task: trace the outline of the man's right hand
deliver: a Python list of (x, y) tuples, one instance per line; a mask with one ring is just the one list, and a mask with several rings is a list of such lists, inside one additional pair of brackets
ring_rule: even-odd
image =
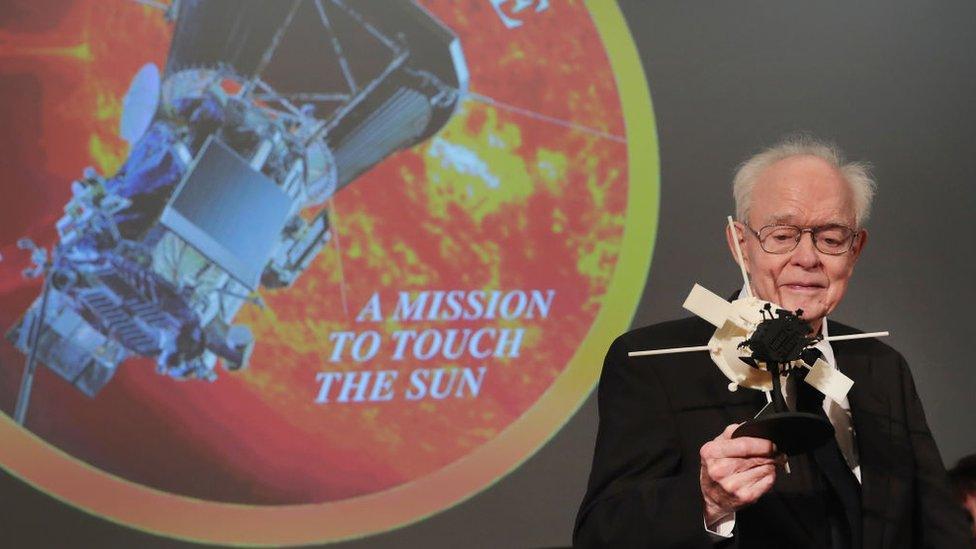
[(750, 437), (732, 439), (731, 434), (739, 425), (732, 423), (719, 436), (703, 445), (700, 450), (701, 465), (700, 484), (705, 506), (705, 523), (710, 526), (745, 506), (752, 504), (772, 488), (776, 476), (776, 466), (785, 462), (785, 456), (777, 452), (774, 444), (768, 440)]

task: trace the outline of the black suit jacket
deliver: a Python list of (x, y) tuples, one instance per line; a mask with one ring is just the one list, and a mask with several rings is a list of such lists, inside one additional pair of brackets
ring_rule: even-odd
[[(617, 338), (607, 354), (598, 390), (600, 421), (590, 482), (576, 521), (573, 544), (578, 547), (713, 547), (713, 543), (703, 528), (703, 506), (699, 480), (701, 446), (722, 432), (728, 424), (752, 418), (766, 401), (763, 392), (741, 388), (735, 392), (728, 391), (729, 382), (704, 352), (628, 358), (629, 351), (705, 344), (715, 328), (699, 318), (689, 318), (634, 330)], [(863, 548), (899, 548), (920, 547), (944, 549), (972, 547), (963, 511), (951, 496), (942, 459), (932, 437), (908, 367), (900, 354), (875, 338), (832, 343), (838, 367), (855, 382), (849, 396), (862, 474)], [(721, 544), (730, 547), (812, 548), (823, 546), (824, 515), (809, 510), (791, 487), (791, 475), (779, 474), (773, 489), (754, 504), (737, 512), (734, 539)], [(830, 321), (829, 334), (836, 335), (856, 332), (850, 328)]]

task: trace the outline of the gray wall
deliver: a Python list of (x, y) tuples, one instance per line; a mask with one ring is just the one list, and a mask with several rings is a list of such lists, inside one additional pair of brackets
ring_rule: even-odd
[[(976, 449), (976, 415), (969, 410), (976, 393), (976, 370), (969, 350), (976, 333), (968, 312), (976, 306), (973, 214), (976, 210), (976, 193), (969, 189), (976, 179), (976, 57), (976, 4), (970, 2), (869, 1), (855, 2), (676, 2), (621, 0), (649, 78), (659, 129), (662, 164), (662, 196), (659, 235), (651, 271), (634, 326), (682, 316), (680, 304), (694, 281), (723, 293), (738, 287), (737, 272), (722, 243), (723, 219), (732, 209), (728, 183), (734, 166), (746, 156), (788, 132), (802, 129), (837, 141), (853, 158), (873, 161), (879, 186), (869, 241), (847, 297), (834, 317), (867, 330), (890, 329), (889, 343), (901, 350), (910, 362), (935, 435), (947, 464)], [(485, 492), (418, 525), (337, 547), (537, 547), (569, 544), (573, 519), (585, 485), (596, 427), (595, 400), (591, 397), (560, 433), (528, 462)], [(0, 484), (0, 509), (19, 508), (22, 512), (0, 516), (0, 546), (7, 535), (27, 544), (63, 544), (87, 538), (95, 546), (171, 547), (175, 543), (103, 523), (34, 493), (6, 476)]]

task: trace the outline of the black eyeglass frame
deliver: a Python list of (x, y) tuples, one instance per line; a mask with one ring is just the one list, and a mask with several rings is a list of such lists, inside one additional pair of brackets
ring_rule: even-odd
[[(797, 248), (804, 233), (810, 232), (814, 247), (817, 251), (828, 255), (837, 256), (843, 255), (850, 252), (861, 231), (845, 225), (839, 224), (830, 224), (813, 227), (801, 227), (796, 225), (784, 224), (776, 224), (766, 225), (762, 227), (757, 231), (747, 224), (739, 222), (740, 225), (749, 230), (757, 239), (764, 252), (776, 255), (780, 255), (792, 252)], [(764, 230), (775, 227), (790, 228), (798, 230), (798, 232), (792, 247), (783, 251), (776, 252), (766, 249), (764, 241), (760, 234)], [(845, 250), (838, 252), (824, 251), (818, 244), (818, 232), (831, 228), (841, 228), (846, 229), (851, 232), (849, 243)]]

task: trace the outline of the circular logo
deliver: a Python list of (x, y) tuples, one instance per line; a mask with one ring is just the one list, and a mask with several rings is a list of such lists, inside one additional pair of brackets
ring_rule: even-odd
[(0, 466), (53, 497), (115, 522), (172, 537), (222, 543), (297, 544), (359, 537), (411, 523), (456, 504), (492, 484), (535, 452), (566, 422), (592, 390), (607, 343), (628, 327), (643, 289), (656, 232), (659, 182), (654, 118), (640, 62), (619, 8), (609, 2), (401, 0), (376, 7), (326, 0), (256, 4), (76, 1), (40, 10), (18, 1), (3, 7), (5, 40), (0, 45), (0, 113), (9, 137), (2, 224), (0, 321), (7, 335), (0, 349)]

